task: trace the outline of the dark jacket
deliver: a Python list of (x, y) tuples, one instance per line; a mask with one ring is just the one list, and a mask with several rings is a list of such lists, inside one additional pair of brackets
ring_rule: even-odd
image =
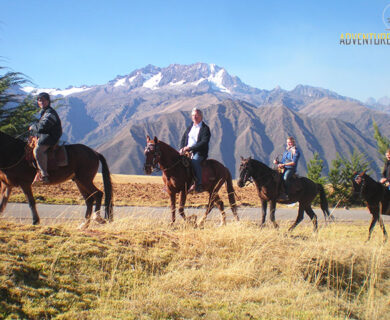
[(38, 143), (40, 145), (55, 145), (59, 140), (62, 134), (62, 127), (60, 119), (57, 113), (53, 108), (49, 106), (41, 111), (41, 115), (40, 119), (38, 123), (32, 125), (32, 133), (39, 138)]
[(388, 179), (386, 180), (390, 181), (390, 160), (387, 160), (384, 166), (384, 168), (382, 172), (382, 177)]
[[(198, 153), (206, 159), (208, 157), (209, 143), (211, 135), (211, 133), (209, 128), (203, 121), (202, 123), (202, 127), (200, 128), (198, 137), (197, 142), (194, 146), (190, 147), (190, 151), (194, 153)], [(181, 140), (180, 149), (185, 147), (188, 143), (188, 135), (192, 127), (192, 123), (186, 130)]]

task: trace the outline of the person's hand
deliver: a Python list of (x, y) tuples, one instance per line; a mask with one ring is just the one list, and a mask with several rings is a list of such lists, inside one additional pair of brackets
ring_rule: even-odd
[(280, 168), (284, 168), (285, 165), (283, 164), (278, 164), (279, 169)]
[(278, 160), (275, 159), (273, 162), (274, 164), (278, 164), (279, 163)]
[(386, 182), (388, 180), (385, 178), (381, 178), (380, 180), (380, 184), (381, 182), (382, 184)]

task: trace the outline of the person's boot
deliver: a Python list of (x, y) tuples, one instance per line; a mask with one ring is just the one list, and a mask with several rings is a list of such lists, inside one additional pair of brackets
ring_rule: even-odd
[(195, 189), (197, 193), (201, 193), (204, 192), (204, 189), (202, 184), (200, 184), (196, 186)]
[(288, 195), (284, 192), (281, 192), (278, 197), (278, 200), (283, 201), (288, 201), (289, 199)]

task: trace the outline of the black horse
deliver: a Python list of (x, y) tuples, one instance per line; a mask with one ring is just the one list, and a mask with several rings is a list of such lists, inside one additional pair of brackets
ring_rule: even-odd
[(243, 188), (247, 182), (253, 180), (256, 186), (258, 194), (261, 200), (262, 206), (262, 218), (261, 225), (264, 225), (267, 212), (267, 202), (271, 201), (270, 214), (270, 218), (276, 229), (278, 225), (275, 221), (275, 214), (276, 202), (286, 204), (299, 202), (299, 206), (298, 215), (295, 222), (290, 226), (289, 231), (293, 230), (303, 219), (305, 210), (313, 222), (314, 231), (317, 231), (317, 217), (311, 207), (312, 202), (318, 193), (320, 194), (320, 204), (326, 221), (330, 214), (328, 208), (328, 204), (323, 186), (314, 182), (308, 178), (302, 177), (297, 177), (294, 184), (291, 189), (289, 195), (289, 201), (278, 200), (279, 192), (279, 185), (281, 182), (281, 176), (279, 172), (270, 168), (261, 162), (251, 158), (245, 159), (241, 157), (240, 176), (237, 185)]
[(362, 173), (356, 174), (352, 180), (354, 191), (360, 195), (367, 203), (367, 207), (372, 216), (371, 223), (369, 229), (369, 235), (367, 241), (369, 241), (371, 237), (372, 232), (377, 222), (379, 221), (381, 227), (384, 235), (384, 242), (387, 242), (388, 237), (383, 220), (381, 215), (390, 215), (390, 206), (389, 208), (390, 200), (390, 191), (382, 184), (378, 182), (373, 179), (363, 171)]

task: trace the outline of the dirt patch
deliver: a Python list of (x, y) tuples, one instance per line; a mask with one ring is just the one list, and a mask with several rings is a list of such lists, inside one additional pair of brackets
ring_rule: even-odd
[[(139, 179), (135, 176), (130, 176), (125, 183), (124, 178), (118, 183), (113, 177), (114, 199), (115, 205), (152, 206), (165, 206), (169, 205), (169, 197), (164, 188), (161, 177), (150, 177), (154, 179), (146, 180)], [(33, 192), (37, 202), (48, 203), (83, 204), (84, 201), (75, 183), (71, 181), (68, 181), (58, 185), (40, 186), (33, 186)], [(254, 184), (243, 188), (238, 188), (234, 182), (236, 197), (236, 201), (238, 205), (260, 206), (260, 202)], [(188, 195), (186, 205), (189, 206), (202, 206), (207, 205), (208, 197), (208, 192), (200, 194)], [(26, 202), (25, 198), (20, 188), (14, 188), (10, 201), (17, 202)], [(219, 193), (226, 205), (228, 205), (228, 200), (225, 186), (223, 186)], [(96, 186), (103, 191), (103, 185), (99, 177), (96, 181)], [(134, 182), (130, 181), (134, 177)]]

